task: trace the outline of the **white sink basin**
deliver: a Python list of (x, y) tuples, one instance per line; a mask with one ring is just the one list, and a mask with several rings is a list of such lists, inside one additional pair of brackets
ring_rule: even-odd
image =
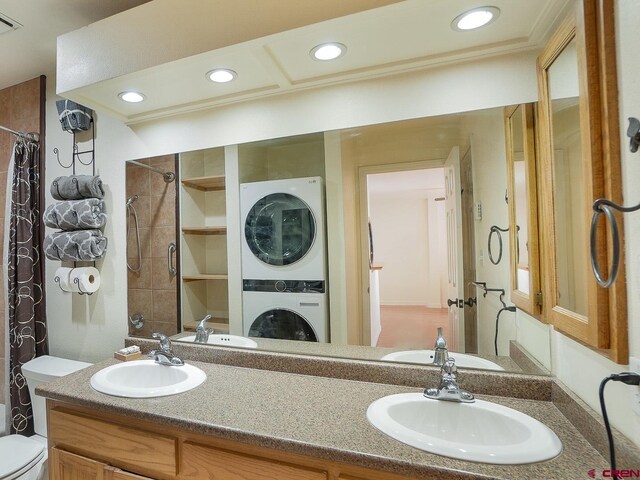
[(407, 393), (384, 397), (373, 402), (367, 410), (367, 418), (373, 426), (395, 439), (422, 450), (449, 457), (470, 461), (497, 464), (523, 464), (544, 461), (556, 456), (562, 451), (562, 444), (553, 431), (540, 422), (522, 413), (507, 407), (480, 400), (470, 403), (459, 403), (425, 398), (422, 393)]
[[(434, 350), (409, 350), (405, 351), (393, 352), (382, 357), (380, 360), (424, 364), (432, 364), (434, 356)], [(500, 371), (506, 370), (495, 363), (480, 357), (459, 353), (449, 352), (449, 356), (455, 359), (456, 366), (464, 368), (473, 368)]]
[(151, 360), (138, 360), (116, 364), (105, 368), (93, 375), (90, 381), (92, 388), (100, 392), (115, 396), (133, 398), (146, 398), (172, 395), (188, 391), (202, 384), (206, 379), (206, 374), (198, 368), (187, 364), (180, 366), (167, 366), (158, 364)]
[[(256, 342), (248, 338), (240, 336), (224, 334), (211, 334), (208, 339), (207, 344), (215, 345), (250, 348), (255, 348), (258, 346)], [(186, 342), (195, 342), (195, 335), (174, 339), (175, 341)]]

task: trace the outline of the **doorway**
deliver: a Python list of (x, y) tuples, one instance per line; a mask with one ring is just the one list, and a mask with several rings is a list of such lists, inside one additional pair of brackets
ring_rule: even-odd
[(441, 162), (438, 166), (428, 166), (424, 169), (406, 165), (385, 165), (377, 171), (375, 167), (368, 168), (361, 176), (366, 191), (363, 218), (367, 219), (368, 265), (363, 265), (363, 282), (368, 288), (370, 342), (372, 346), (400, 349), (417, 349), (432, 348), (435, 342), (438, 327), (442, 327), (445, 338), (450, 334), (449, 310), (447, 306), (447, 260), (448, 256), (445, 205), (445, 172)]

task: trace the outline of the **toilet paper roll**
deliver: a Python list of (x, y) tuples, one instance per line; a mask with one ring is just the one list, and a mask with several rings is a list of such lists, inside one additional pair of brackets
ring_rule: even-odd
[(58, 279), (57, 281), (61, 289), (66, 292), (78, 291), (73, 289), (74, 285), (71, 283), (70, 278), (71, 271), (74, 269), (66, 267), (60, 267), (56, 269), (54, 278)]
[(68, 279), (76, 292), (85, 292), (92, 293), (98, 290), (100, 283), (100, 273), (96, 268), (92, 267), (73, 268)]

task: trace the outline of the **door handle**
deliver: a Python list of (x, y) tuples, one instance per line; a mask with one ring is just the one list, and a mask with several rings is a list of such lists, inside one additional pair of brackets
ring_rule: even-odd
[(447, 300), (447, 304), (450, 308), (452, 306), (456, 306), (459, 308), (463, 308), (464, 306), (464, 301), (461, 299), (457, 299), (451, 300), (453, 299), (449, 299)]
[(462, 302), (469, 307), (473, 307), (476, 303), (477, 305), (477, 298), (473, 297), (469, 297), (466, 301)]

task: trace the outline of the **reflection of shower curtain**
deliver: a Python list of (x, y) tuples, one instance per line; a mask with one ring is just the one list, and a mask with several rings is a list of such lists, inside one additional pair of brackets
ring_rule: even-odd
[(43, 288), (44, 266), (42, 248), (41, 216), (40, 195), (40, 149), (37, 143), (17, 139), (14, 149), (13, 176), (9, 226), (9, 249), (7, 259), (8, 283), (9, 345), (9, 379), (11, 410), (10, 414), (11, 432), (29, 435), (34, 433), (31, 403), (26, 383), (21, 371), (21, 366), (33, 358), (47, 353), (45, 297)]

